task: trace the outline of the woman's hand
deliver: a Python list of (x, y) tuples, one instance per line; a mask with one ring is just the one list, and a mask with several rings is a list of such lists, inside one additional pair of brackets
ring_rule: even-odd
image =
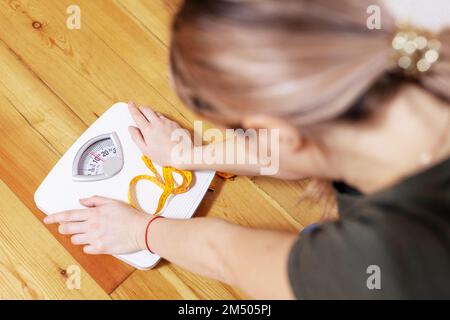
[[(140, 149), (144, 155), (148, 156), (154, 162), (162, 166), (175, 166), (172, 157), (172, 152), (178, 142), (172, 140), (172, 135), (175, 130), (186, 130), (186, 133), (190, 138), (188, 130), (184, 129), (176, 122), (171, 120), (160, 114), (156, 113), (147, 107), (142, 107), (138, 108), (133, 102), (129, 102), (129, 109), (132, 117), (138, 127), (129, 127), (129, 131), (133, 140)], [(178, 165), (177, 168), (182, 169)]]
[(45, 218), (44, 223), (49, 224), (59, 223), (59, 233), (66, 235), (72, 235), (71, 240), (74, 245), (84, 245), (84, 252), (88, 254), (125, 254), (135, 252), (146, 249), (145, 236), (145, 228), (151, 216), (137, 210), (123, 202), (97, 196), (80, 200), (81, 204), (88, 209), (66, 211), (61, 213), (51, 215)]

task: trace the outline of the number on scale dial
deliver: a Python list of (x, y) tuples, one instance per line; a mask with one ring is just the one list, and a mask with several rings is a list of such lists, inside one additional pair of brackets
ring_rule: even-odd
[(120, 172), (123, 166), (123, 157), (118, 137), (116, 133), (112, 133), (110, 134), (102, 135), (92, 139), (85, 144), (78, 152), (75, 158), (73, 168), (73, 179), (76, 181), (95, 181), (110, 178)]
[(111, 158), (117, 157), (117, 150), (114, 144), (111, 139), (105, 139), (100, 141), (99, 141), (92, 146), (92, 149), (89, 149), (84, 152), (80, 160), (80, 172), (85, 175), (99, 175), (104, 174), (103, 163)]

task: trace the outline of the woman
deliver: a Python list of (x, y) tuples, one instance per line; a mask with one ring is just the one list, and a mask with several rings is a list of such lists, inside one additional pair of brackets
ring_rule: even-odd
[[(382, 30), (367, 29), (367, 7), (375, 1), (278, 1), (192, 1), (185, 3), (175, 20), (171, 53), (172, 72), (176, 90), (184, 102), (203, 116), (231, 127), (280, 129), (280, 167), (277, 177), (285, 179), (314, 177), (334, 182), (341, 220), (322, 224), (301, 234), (249, 229), (213, 218), (196, 218), (185, 221), (165, 219), (150, 220), (148, 216), (119, 201), (97, 197), (80, 200), (89, 209), (64, 212), (46, 218), (46, 223), (60, 223), (60, 233), (71, 235), (73, 244), (82, 245), (87, 254), (123, 254), (148, 248), (162, 257), (191, 271), (240, 287), (255, 298), (449, 298), (450, 240), (450, 34), (448, 30), (435, 35), (408, 27), (400, 33), (388, 13), (382, 10)], [(171, 166), (172, 132), (179, 125), (147, 108), (138, 108), (130, 102), (130, 111), (137, 125), (130, 133), (141, 150), (159, 164)], [(251, 175), (258, 174), (258, 166), (241, 167), (226, 165), (191, 164), (180, 168), (192, 170), (214, 169)]]

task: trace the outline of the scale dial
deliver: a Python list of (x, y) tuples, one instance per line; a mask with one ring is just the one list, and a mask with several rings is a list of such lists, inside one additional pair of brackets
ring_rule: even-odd
[(119, 173), (123, 167), (123, 156), (120, 142), (116, 133), (107, 134), (98, 136), (86, 142), (78, 152), (74, 160), (73, 167), (73, 179), (76, 181), (95, 181), (107, 179), (112, 177)]

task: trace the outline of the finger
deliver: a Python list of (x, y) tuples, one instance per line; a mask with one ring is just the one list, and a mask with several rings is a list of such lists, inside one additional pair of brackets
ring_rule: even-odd
[(88, 219), (89, 215), (89, 211), (87, 210), (69, 210), (71, 211), (60, 212), (62, 213), (53, 214), (48, 216), (44, 219), (44, 223), (49, 224), (59, 223), (74, 222), (78, 222), (85, 221)]
[(141, 112), (146, 118), (150, 123), (152, 123), (160, 121), (160, 119), (156, 112), (147, 107), (141, 107), (139, 108)]
[(93, 196), (93, 197), (82, 199), (79, 200), (80, 204), (82, 204), (82, 205), (90, 208), (95, 207), (101, 206), (115, 201), (115, 200), (109, 198), (98, 196)]
[(141, 151), (144, 151), (146, 148), (146, 144), (141, 132), (138, 128), (131, 126), (129, 128), (129, 132), (132, 139)]
[(89, 238), (86, 234), (76, 234), (71, 237), (71, 240), (72, 244), (77, 245), (83, 245), (88, 244), (90, 243)]
[(138, 127), (142, 130), (148, 126), (149, 124), (148, 120), (147, 119), (141, 112), (134, 103), (135, 102), (129, 102), (129, 110), (132, 117)]
[(87, 224), (83, 222), (81, 223), (64, 223), (60, 225), (58, 229), (59, 233), (64, 235), (81, 234), (87, 231)]
[(91, 245), (88, 245), (83, 248), (84, 253), (91, 255), (95, 255), (102, 254), (102, 252), (95, 247)]

